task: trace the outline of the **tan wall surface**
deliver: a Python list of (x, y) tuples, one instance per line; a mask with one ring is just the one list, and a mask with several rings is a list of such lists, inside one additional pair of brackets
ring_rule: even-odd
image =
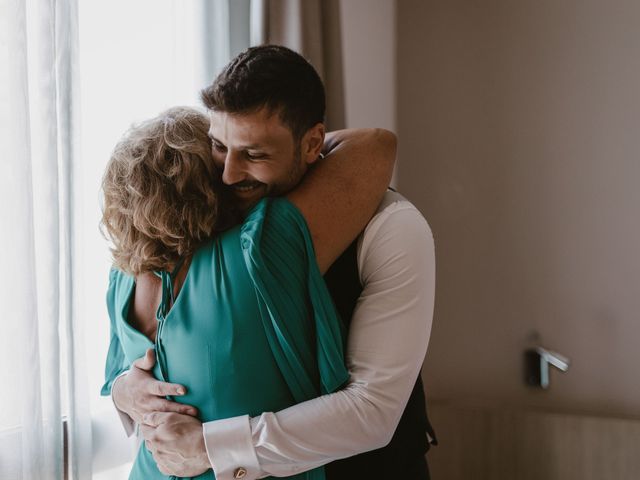
[(346, 125), (351, 128), (362, 127), (381, 127), (396, 132), (396, 33), (396, 0), (340, 0), (340, 5)]
[[(436, 315), (424, 373), (429, 398), (501, 405), (534, 405), (569, 411), (595, 412), (640, 417), (640, 2), (581, 0), (507, 0), (490, 2), (402, 0), (398, 1), (398, 128), (400, 143), (398, 186), (426, 215), (434, 231), (438, 261)], [(568, 374), (553, 374), (549, 392), (530, 391), (522, 381), (522, 353), (536, 330), (543, 344), (572, 358)]]

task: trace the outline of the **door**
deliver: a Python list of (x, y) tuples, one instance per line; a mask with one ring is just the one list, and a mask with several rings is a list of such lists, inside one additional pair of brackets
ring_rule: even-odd
[[(437, 266), (436, 309), (431, 340), (423, 374), (434, 423), (441, 445), (428, 454), (435, 478), (563, 478), (638, 478), (640, 450), (640, 214), (640, 61), (640, 6), (637, 2), (553, 1), (449, 2), (410, 0), (398, 3), (398, 54), (399, 190), (415, 202), (432, 226), (436, 244)], [(523, 356), (526, 349), (541, 345), (571, 359), (567, 373), (552, 370), (548, 390), (525, 385)]]

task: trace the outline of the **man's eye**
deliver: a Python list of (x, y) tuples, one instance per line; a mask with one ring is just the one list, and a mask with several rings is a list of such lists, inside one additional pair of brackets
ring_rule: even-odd
[(266, 158), (266, 154), (259, 152), (247, 152), (247, 157), (252, 160), (261, 159), (262, 159)]
[(213, 144), (213, 148), (215, 151), (222, 152), (226, 152), (227, 149), (226, 148), (224, 145), (217, 143), (214, 142)]

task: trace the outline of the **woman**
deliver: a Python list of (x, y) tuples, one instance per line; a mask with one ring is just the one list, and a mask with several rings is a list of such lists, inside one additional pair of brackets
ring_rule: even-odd
[[(299, 187), (284, 198), (261, 200), (237, 226), (227, 229), (236, 219), (212, 161), (207, 116), (190, 108), (174, 108), (132, 129), (115, 149), (103, 180), (104, 200), (103, 224), (113, 244), (114, 261), (107, 298), (112, 330), (104, 392), (108, 395), (113, 379), (149, 348), (155, 349), (157, 362), (154, 373), (160, 379), (188, 386), (188, 393), (177, 400), (197, 407), (202, 421), (277, 410), (340, 388), (348, 379), (342, 352), (341, 326), (316, 261), (336, 258), (364, 227), (384, 192), (393, 168), (394, 140), (385, 137), (386, 153), (375, 162), (354, 153), (358, 140), (329, 153)], [(164, 478), (144, 443), (140, 448), (130, 478)], [(159, 289), (155, 319), (141, 314), (150, 301), (138, 298), (141, 285), (157, 284)], [(325, 238), (314, 231), (320, 224), (336, 232), (330, 241), (313, 244), (312, 238)], [(324, 479), (322, 467), (290, 478)], [(351, 189), (336, 187), (355, 176)], [(196, 478), (214, 478), (211, 470)]]

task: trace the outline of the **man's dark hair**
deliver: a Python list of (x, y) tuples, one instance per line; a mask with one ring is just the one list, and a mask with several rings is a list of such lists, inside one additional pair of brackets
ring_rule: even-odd
[(299, 140), (309, 128), (324, 121), (325, 105), (325, 96), (323, 84), (318, 74), (310, 63), (302, 56), (286, 47), (274, 45), (251, 47), (237, 56), (225, 67), (212, 84), (201, 92), (201, 97), (206, 107), (212, 110), (230, 113), (251, 113), (266, 107), (272, 112), (278, 114), (282, 122), (292, 131), (294, 139)]

